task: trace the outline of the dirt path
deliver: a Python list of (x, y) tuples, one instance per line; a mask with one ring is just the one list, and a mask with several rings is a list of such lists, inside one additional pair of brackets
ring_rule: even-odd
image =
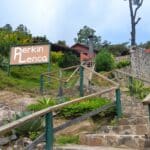
[(38, 97), (31, 97), (29, 94), (25, 93), (17, 94), (13, 92), (4, 90), (5, 91), (0, 91), (0, 108), (4, 106), (6, 106), (10, 108), (11, 110), (18, 111), (24, 110), (26, 105), (31, 104), (29, 103), (34, 103), (37, 98)]

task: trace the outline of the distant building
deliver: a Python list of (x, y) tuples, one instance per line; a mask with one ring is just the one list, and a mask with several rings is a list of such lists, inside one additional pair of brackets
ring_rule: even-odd
[(89, 47), (83, 44), (78, 43), (74, 44), (72, 47), (71, 45), (71, 49), (75, 49), (73, 50), (80, 55), (80, 59), (81, 61), (85, 60), (89, 60), (95, 56), (96, 52), (96, 50), (94, 50), (94, 54), (91, 55), (89, 52)]

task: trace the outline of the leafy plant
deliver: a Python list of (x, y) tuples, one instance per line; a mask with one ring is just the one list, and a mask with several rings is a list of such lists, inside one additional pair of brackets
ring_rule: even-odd
[(63, 58), (59, 60), (58, 65), (63, 68), (71, 66), (78, 65), (79, 63), (79, 58), (77, 56), (70, 52), (67, 52), (66, 54), (65, 52)]
[(51, 60), (53, 63), (57, 63), (62, 60), (60, 59), (63, 59), (63, 55), (65, 55), (61, 52), (53, 52), (55, 51), (51, 52)]
[(96, 98), (91, 98), (82, 102), (75, 104), (74, 104), (67, 106), (60, 110), (59, 116), (62, 116), (68, 119), (77, 117), (82, 115), (83, 114), (91, 111), (98, 108), (110, 103), (110, 101), (108, 99), (95, 97)]
[(56, 104), (56, 101), (54, 99), (48, 98), (43, 98), (41, 99), (40, 99), (36, 102), (38, 103), (28, 105), (27, 108), (28, 110), (33, 111), (38, 111), (48, 107), (52, 106)]
[(107, 51), (106, 49), (103, 49), (97, 54), (96, 59), (96, 71), (109, 71), (113, 69), (115, 65), (115, 62), (112, 54)]
[[(43, 119), (41, 118), (37, 118), (37, 119), (30, 121), (29, 121), (22, 125), (16, 128), (15, 129), (16, 134), (19, 136), (24, 136), (22, 135), (26, 136), (30, 136), (28, 135), (32, 132), (38, 132), (42, 130), (44, 126), (43, 127), (44, 123), (43, 125)], [(31, 112), (23, 112), (15, 114), (14, 118), (13, 119), (13, 120), (17, 120), (21, 118), (31, 114)]]
[(145, 87), (143, 82), (138, 80), (136, 80), (134, 79), (132, 83), (131, 91), (132, 90), (131, 92), (138, 98), (142, 99), (146, 96), (147, 96), (150, 91), (150, 88)]
[(121, 61), (116, 64), (116, 68), (122, 68), (130, 65), (130, 61), (126, 60), (122, 60), (124, 61)]

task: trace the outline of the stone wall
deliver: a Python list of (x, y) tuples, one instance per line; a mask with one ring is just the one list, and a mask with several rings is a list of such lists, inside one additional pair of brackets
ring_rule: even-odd
[(139, 77), (143, 78), (150, 79), (150, 53), (146, 52), (145, 49), (134, 47), (134, 49), (133, 47), (130, 51), (131, 55), (131, 68), (132, 72), (131, 73)]

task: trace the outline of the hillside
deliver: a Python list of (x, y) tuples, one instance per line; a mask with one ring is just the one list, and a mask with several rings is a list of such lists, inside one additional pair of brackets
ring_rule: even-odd
[[(19, 66), (15, 66), (11, 67), (11, 73), (9, 77), (7, 73), (7, 72), (0, 69), (0, 79), (1, 77), (0, 88), (1, 90), (8, 89), (12, 91), (21, 92), (28, 92), (30, 93), (37, 92), (38, 89), (39, 91), (40, 76), (42, 73), (47, 72), (47, 64), (43, 64), (41, 65), (37, 65)], [(53, 70), (58, 69), (58, 66), (56, 64), (52, 64), (50, 69), (53, 71)]]

